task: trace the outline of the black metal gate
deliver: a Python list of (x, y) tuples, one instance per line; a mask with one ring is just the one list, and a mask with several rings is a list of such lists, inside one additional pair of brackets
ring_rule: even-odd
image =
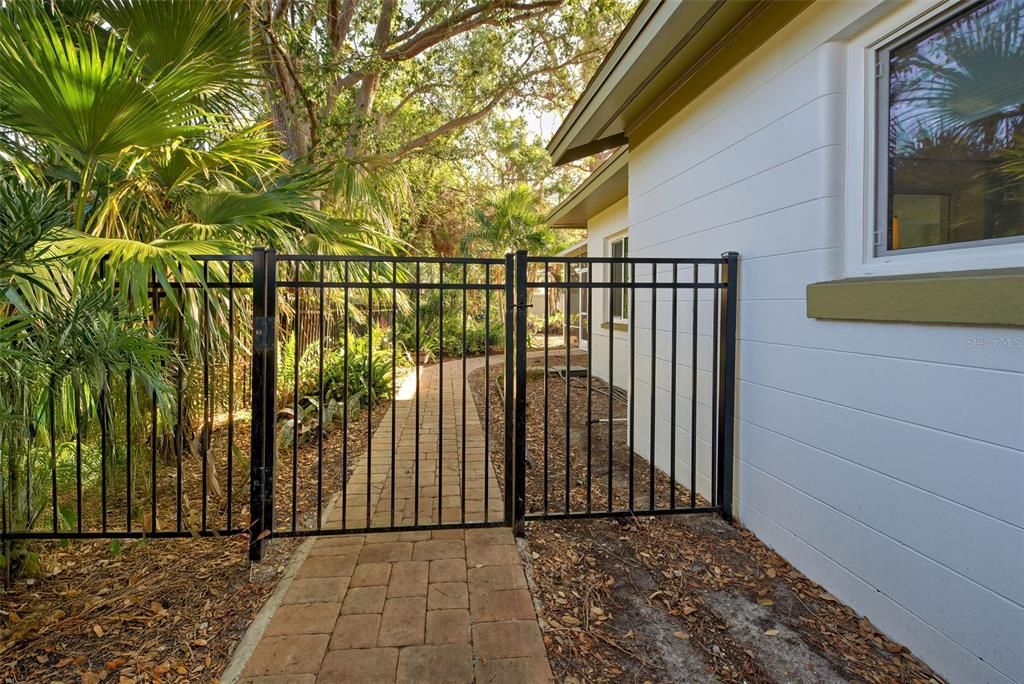
[[(471, 365), (480, 367), (484, 387), (490, 389), (492, 357), (512, 347), (511, 259), (465, 259), (279, 255), (259, 249), (255, 254), (252, 455), (252, 509), (261, 513), (253, 517), (251, 557), (259, 558), (259, 540), (268, 536), (301, 536), (507, 525), (512, 517), (511, 501), (503, 497), (513, 454), (506, 446), (499, 461), (492, 452), (491, 423), (510, 420), (511, 393), (496, 402), (488, 390), (479, 405), (474, 405), (469, 379)], [(325, 347), (334, 347), (344, 360), (335, 398), (340, 409), (341, 463), (336, 477), (325, 477), (325, 418), (329, 380), (324, 371)], [(300, 444), (310, 406), (315, 410), (315, 509), (306, 521), (300, 516), (302, 450)], [(312, 398), (302, 388), (303, 361), (313, 344)], [(306, 340), (302, 330), (303, 312), (310, 306), (319, 330)], [(362, 454), (349, 453), (350, 436), (357, 431), (366, 437)], [(363, 395), (358, 421), (350, 414), (355, 384)], [(282, 483), (281, 468), (289, 470), (283, 479), (288, 491), (274, 494)], [(339, 327), (331, 334), (325, 324), (332, 318)], [(288, 361), (291, 372), (282, 376), (279, 366)], [(383, 416), (375, 415), (381, 405), (388, 408)], [(505, 368), (513, 359), (505, 353)], [(281, 430), (293, 432), (281, 440)]]
[[(728, 253), (713, 258), (516, 257), (515, 420), (514, 446), (516, 507), (513, 522), (519, 527), (524, 520), (717, 512), (731, 518), (738, 254)], [(579, 297), (580, 327), (562, 318), (563, 342), (556, 350), (551, 343), (552, 305)], [(528, 352), (529, 324), (526, 307), (543, 309), (535, 318), (542, 332), (533, 339), (539, 348)]]
[[(302, 536), (504, 525), (538, 519), (704, 512), (731, 514), (734, 384), (738, 261), (734, 252), (710, 259), (529, 257), (522, 251), (500, 259), (281, 255), (259, 248), (251, 255), (197, 257), (176, 272), (152, 277), (150, 330), (168, 338), (176, 357), (167, 371), (172, 400), (134, 381), (130, 370), (87, 395), (54, 386), (42, 406), (47, 448), (20, 455), (1, 452), (5, 476), (2, 485), (3, 539), (220, 536), (247, 533), (251, 558), (259, 559), (263, 540), (273, 536)], [(55, 405), (73, 406), (72, 423), (60, 430)]]

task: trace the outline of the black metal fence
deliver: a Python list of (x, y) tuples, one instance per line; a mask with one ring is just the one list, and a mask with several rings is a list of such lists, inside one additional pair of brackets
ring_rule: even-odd
[(164, 370), (165, 387), (145, 386), (129, 367), (124, 373), (107, 370), (99, 384), (71, 376), (52, 383), (39, 402), (35, 443), (20, 451), (1, 444), (3, 539), (123, 538), (231, 535), (245, 532), (249, 526), (247, 481), (249, 456), (247, 440), (237, 429), (238, 421), (247, 419), (249, 348), (238, 332), (251, 326), (252, 265), (250, 256), (197, 256), (187, 269), (152, 280), (147, 292), (152, 308), (146, 327), (173, 352)]
[[(528, 467), (517, 469), (517, 520), (718, 512), (731, 516), (734, 384), (738, 257), (731, 252), (719, 258), (526, 257), (517, 261), (517, 301), (525, 303), (534, 289), (544, 292), (542, 310), (534, 315), (543, 334), (533, 341), (543, 349), (529, 352), (524, 334), (516, 337), (516, 424), (517, 464), (524, 460)], [(568, 342), (553, 350), (549, 324), (552, 304), (551, 289), (565, 302), (579, 297), (580, 320), (562, 323), (580, 326), (580, 334), (563, 336)], [(517, 331), (529, 328), (524, 309), (518, 309)]]
[(41, 403), (37, 445), (20, 455), (0, 445), (3, 539), (173, 537), (249, 534), (251, 557), (258, 558), (265, 538), (515, 524), (535, 519), (700, 512), (731, 514), (737, 258), (677, 259), (507, 256), (503, 259), (284, 255), (258, 248), (252, 255), (200, 257), (177, 273), (154, 275), (149, 291), (153, 309), (147, 328), (174, 350), (162, 388), (142, 387), (130, 370), (95, 387), (54, 386)]

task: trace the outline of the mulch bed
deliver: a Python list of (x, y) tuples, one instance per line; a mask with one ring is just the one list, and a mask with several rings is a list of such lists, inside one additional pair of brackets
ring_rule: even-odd
[[(869, 622), (798, 571), (749, 532), (710, 514), (535, 522), (527, 524), (528, 564), (549, 657), (557, 680), (568, 682), (834, 682), (847, 681), (923, 683), (943, 681), (899, 644), (890, 641)], [(565, 410), (565, 381), (555, 375), (548, 375), (549, 408), (543, 411), (543, 382), (530, 370), (527, 424), (531, 465), (527, 475), (528, 510), (544, 509), (543, 417), (548, 416), (548, 507), (554, 511), (565, 505), (565, 419), (570, 416), (570, 508), (586, 510), (586, 442), (590, 439), (591, 504), (596, 511), (607, 506), (607, 474), (611, 463), (614, 507), (628, 506), (627, 482), (631, 462), (635, 477), (634, 506), (647, 506), (649, 463), (638, 455), (632, 458), (618, 425), (609, 462), (606, 426), (594, 427), (587, 438), (586, 378), (570, 381), (570, 411)], [(671, 480), (658, 470), (655, 475), (655, 499), (663, 507), (672, 490)], [(592, 417), (607, 417), (607, 394), (592, 390)], [(485, 390), (482, 368), (469, 376), (480, 410)], [(502, 444), (502, 421), (491, 421), (492, 444)], [(492, 371), (491, 402), (502, 400), (495, 378), (501, 368)], [(615, 400), (611, 416), (625, 416), (626, 402)], [(676, 485), (676, 497), (689, 498), (689, 490)], [(608, 388), (595, 378), (595, 390)], [(542, 362), (532, 357), (529, 367)]]
[[(278, 538), (267, 544), (262, 564), (251, 564), (247, 559), (247, 535), (230, 537), (178, 539), (31, 543), (32, 550), (39, 554), (41, 574), (35, 578), (16, 578), (5, 592), (0, 593), (0, 681), (164, 682), (215, 681), (226, 666), (239, 639), (274, 588), (299, 540)], [(296, 507), (300, 526), (316, 525), (318, 452), (315, 439), (306, 441), (299, 447)], [(341, 485), (342, 430), (337, 428), (324, 438), (324, 504)], [(290, 526), (292, 467), (290, 448), (281, 450), (276, 478), (278, 528)], [(235, 515), (248, 519), (248, 467), (233, 486)], [(366, 447), (366, 430), (349, 430), (349, 474)], [(176, 482), (159, 478), (158, 501), (174, 501)], [(226, 509), (226, 492), (208, 492), (211, 516)], [(185, 500), (201, 501), (201, 487), (194, 477), (185, 481)], [(247, 448), (248, 425), (237, 423), (235, 432), (240, 448)], [(372, 419), (375, 426), (387, 412), (387, 403), (374, 408)], [(351, 418), (365, 426), (365, 412)], [(169, 523), (158, 519), (160, 529)], [(214, 445), (224, 436), (214, 435)]]

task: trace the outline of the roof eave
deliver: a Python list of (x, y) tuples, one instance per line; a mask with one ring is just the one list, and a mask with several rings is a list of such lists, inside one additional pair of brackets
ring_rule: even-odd
[[(684, 106), (814, 1), (773, 2), (769, 0), (688, 0), (680, 3), (651, 3), (643, 5), (627, 28), (631, 32), (627, 40), (624, 32), (557, 131), (547, 148), (554, 163), (560, 165), (621, 145), (638, 143), (669, 116)], [(650, 10), (638, 21), (644, 8)]]
[(589, 219), (628, 195), (628, 149), (623, 147), (607, 159), (565, 199), (548, 214), (546, 222), (550, 227), (559, 229), (586, 228)]

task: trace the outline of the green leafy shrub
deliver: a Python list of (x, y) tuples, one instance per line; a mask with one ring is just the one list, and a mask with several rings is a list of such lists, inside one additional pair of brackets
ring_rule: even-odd
[(421, 334), (420, 349), (425, 352), (429, 360), (436, 360), (440, 359), (442, 340), (444, 357), (459, 357), (463, 355), (479, 355), (484, 353), (488, 345), (492, 348), (504, 346), (505, 327), (500, 318), (496, 321), (493, 316), (488, 327), (482, 318), (471, 317), (466, 319), (466, 331), (465, 346), (463, 346), (463, 322), (460, 315), (458, 319), (446, 316), (443, 329), (443, 341), (435, 323), (425, 336)]
[[(393, 385), (391, 342), (390, 332), (375, 326), (371, 348), (369, 334), (349, 334), (347, 347), (343, 338), (325, 341), (323, 360), (323, 427), (328, 431), (332, 423), (341, 417), (347, 398), (349, 415), (358, 410), (391, 398)], [(320, 384), (320, 345), (314, 340), (299, 354), (298, 373), (298, 398), (300, 437), (314, 434), (319, 422), (321, 389)], [(279, 347), (278, 374), (278, 402), (289, 413), (295, 402), (295, 341), (293, 332)], [(278, 430), (282, 443), (290, 443), (294, 436), (294, 424), (289, 417)], [(399, 344), (395, 356), (395, 371), (400, 372), (409, 367), (408, 356)]]
[[(489, 320), (486, 312), (487, 300), (480, 290), (467, 292), (466, 317), (463, 317), (463, 294), (455, 289), (444, 292), (443, 321), (443, 331), (441, 324), (441, 294), (435, 290), (424, 293), (420, 301), (419, 312), (419, 338), (417, 343), (415, 315), (399, 317), (397, 328), (397, 334), (400, 346), (411, 351), (417, 348), (423, 353), (425, 361), (437, 361), (441, 355), (441, 345), (443, 337), (443, 354), (447, 359), (464, 355), (483, 355), (489, 345), (492, 349), (504, 347), (504, 311), (499, 297), (491, 294)], [(464, 323), (466, 339), (463, 346), (463, 327)]]
[[(547, 331), (548, 335), (563, 335), (564, 319), (563, 311), (550, 312), (548, 316), (547, 327)], [(543, 315), (531, 315), (528, 320), (528, 325), (531, 332), (542, 335), (545, 331)]]

